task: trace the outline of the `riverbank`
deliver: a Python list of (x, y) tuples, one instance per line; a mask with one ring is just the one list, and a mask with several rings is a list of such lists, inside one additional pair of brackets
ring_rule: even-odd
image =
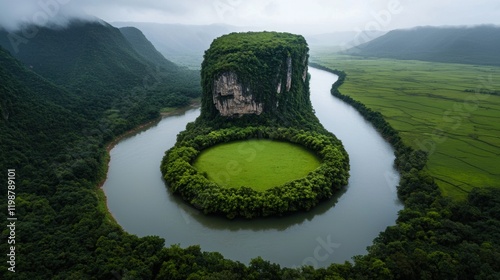
[[(422, 150), (428, 154), (427, 171), (436, 181), (443, 195), (456, 200), (466, 199), (469, 191), (476, 187), (484, 187), (488, 186), (500, 188), (500, 173), (498, 169), (498, 156), (500, 152), (500, 139), (497, 135), (500, 129), (500, 96), (489, 94), (499, 90), (500, 67), (452, 64), (431, 62), (356, 57), (324, 53), (312, 58), (317, 62), (332, 69), (336, 68), (347, 74), (346, 82), (342, 85), (341, 90), (347, 96), (363, 104), (365, 111), (369, 110), (379, 113), (400, 137), (403, 144), (416, 150)], [(382, 126), (379, 131), (385, 131)]]
[[(317, 116), (326, 129), (335, 134), (343, 143), (351, 161), (351, 176), (346, 191), (306, 212), (299, 212), (281, 217), (248, 221), (241, 219), (228, 221), (224, 218), (204, 215), (167, 190), (159, 166), (165, 151), (171, 148), (176, 142), (176, 135), (199, 116), (199, 110), (190, 110), (181, 116), (164, 118), (159, 124), (118, 144), (113, 150), (108, 178), (103, 188), (108, 199), (108, 209), (126, 232), (140, 236), (160, 236), (166, 240), (165, 245), (179, 244), (183, 247), (199, 244), (203, 251), (218, 251), (227, 258), (245, 263), (258, 256), (283, 266), (294, 267), (307, 264), (323, 268), (334, 262), (350, 261), (352, 256), (366, 254), (366, 247), (370, 245), (375, 237), (389, 225), (394, 225), (398, 211), (402, 209), (395, 192), (399, 176), (393, 168), (394, 152), (386, 141), (350, 106), (331, 96), (330, 90), (337, 77), (329, 73), (310, 68), (311, 80), (310, 84), (311, 100)], [(318, 245), (318, 239), (340, 245), (327, 258), (315, 259), (313, 254)]]
[(167, 112), (161, 112), (159, 117), (155, 119), (140, 125), (118, 136), (108, 143), (106, 147), (107, 153), (109, 153), (117, 143), (142, 131), (146, 130), (152, 126), (157, 124), (164, 118), (170, 116), (179, 115), (190, 109), (198, 108), (202, 105), (199, 99), (192, 99), (190, 105), (178, 108), (173, 108)]
[(193, 99), (189, 105), (184, 107), (176, 108), (167, 112), (161, 112), (159, 117), (155, 119), (140, 125), (132, 129), (127, 131), (111, 140), (106, 146), (103, 164), (102, 169), (104, 176), (97, 185), (95, 192), (98, 204), (97, 208), (105, 215), (107, 221), (113, 226), (115, 226), (123, 230), (123, 228), (116, 220), (107, 205), (107, 198), (105, 193), (103, 187), (107, 179), (107, 175), (109, 170), (110, 154), (111, 150), (121, 141), (129, 137), (131, 137), (142, 131), (144, 131), (159, 123), (163, 118), (171, 116), (180, 115), (186, 111), (192, 109), (200, 107), (201, 104), (199, 99)]

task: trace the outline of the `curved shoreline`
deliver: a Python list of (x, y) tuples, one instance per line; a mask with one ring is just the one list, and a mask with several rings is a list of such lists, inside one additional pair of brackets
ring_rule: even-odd
[[(198, 244), (205, 251), (218, 251), (226, 258), (246, 263), (258, 255), (267, 260), (288, 267), (300, 266), (314, 252), (318, 237), (342, 244), (328, 259), (305, 263), (320, 267), (351, 260), (352, 256), (366, 254), (366, 247), (372, 244), (374, 238), (389, 225), (393, 225), (402, 206), (395, 194), (395, 183), (399, 177), (393, 167), (394, 151), (375, 129), (358, 114), (355, 109), (330, 95), (331, 86), (338, 77), (310, 67), (311, 79), (311, 98), (317, 114), (327, 130), (334, 132), (353, 155), (351, 167), (352, 175), (347, 191), (322, 205), (316, 207), (310, 211), (276, 218), (257, 219), (252, 221), (237, 219), (230, 221), (223, 217), (206, 216), (185, 203), (182, 199), (165, 190), (165, 185), (160, 171), (157, 167), (163, 155), (176, 141), (176, 135), (199, 115), (199, 110), (190, 110), (184, 115), (164, 119), (156, 126), (117, 145), (112, 155), (108, 180), (103, 188), (108, 198), (108, 207), (126, 232), (140, 236), (157, 235), (165, 239), (165, 246), (178, 243), (183, 247)], [(291, 248), (290, 243), (298, 244)]]
[[(223, 215), (230, 219), (241, 217), (248, 219), (263, 217), (278, 216), (301, 211), (309, 211), (322, 202), (329, 199), (348, 184), (349, 172), (349, 157), (340, 140), (331, 133), (323, 133), (319, 131), (307, 131), (292, 127), (285, 128), (281, 127), (247, 126), (243, 127), (233, 127), (212, 131), (207, 134), (198, 134), (193, 138), (185, 138), (168, 150), (163, 158), (160, 169), (169, 189), (174, 193), (178, 193), (187, 202), (205, 214)], [(282, 141), (301, 146), (314, 152), (321, 160), (318, 168), (308, 172), (306, 176), (276, 185), (264, 191), (259, 191), (247, 185), (237, 188), (233, 187), (227, 188), (203, 175), (191, 164), (202, 151), (219, 144), (254, 138), (257, 136), (261, 139), (272, 139)], [(232, 177), (227, 172), (226, 179)]]
[(113, 149), (116, 144), (125, 139), (129, 137), (133, 136), (142, 130), (148, 129), (152, 126), (160, 122), (163, 118), (176, 115), (179, 115), (190, 109), (195, 109), (201, 106), (200, 102), (196, 100), (193, 100), (190, 105), (174, 109), (173, 111), (169, 112), (160, 113), (159, 117), (155, 119), (142, 124), (123, 133), (112, 140), (106, 145), (106, 149), (108, 153)]
[(141, 131), (146, 130), (158, 123), (164, 118), (167, 117), (181, 114), (188, 110), (200, 107), (200, 102), (197, 100), (193, 100), (190, 105), (174, 109), (173, 111), (165, 113), (160, 113), (160, 117), (142, 124), (123, 133), (112, 140), (106, 145), (105, 152), (103, 167), (105, 175), (103, 177), (96, 186), (98, 187), (95, 189), (96, 193), (98, 208), (102, 208), (106, 217), (111, 224), (118, 227), (123, 231), (125, 231), (115, 218), (108, 206), (107, 197), (103, 189), (103, 187), (106, 182), (108, 178), (109, 166), (111, 156), (110, 153), (113, 148), (123, 140), (127, 138), (135, 135)]
[(105, 171), (106, 177), (102, 179), (102, 181), (97, 184), (101, 190), (107, 178), (108, 168), (109, 170), (110, 151), (121, 141), (127, 138), (135, 135), (142, 130), (146, 130), (158, 123), (164, 118), (167, 117), (181, 114), (188, 110), (197, 108), (201, 105), (198, 100), (193, 100), (190, 105), (178, 108), (170, 112), (164, 113), (160, 113), (160, 117), (142, 124), (125, 132), (118, 136), (117, 136), (106, 145), (106, 153), (105, 160), (106, 168), (105, 166), (106, 172)]

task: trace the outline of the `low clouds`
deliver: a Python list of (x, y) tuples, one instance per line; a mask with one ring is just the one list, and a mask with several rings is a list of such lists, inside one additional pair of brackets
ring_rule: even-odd
[(0, 26), (9, 30), (17, 29), (18, 27), (28, 23), (32, 23), (43, 26), (50, 25), (65, 25), (71, 18), (94, 18), (72, 5), (70, 0), (37, 0), (39, 1), (30, 0), (26, 1), (2, 1), (0, 4)]
[[(308, 31), (318, 33), (324, 32), (358, 30), (368, 27), (386, 30), (423, 25), (445, 25), (500, 24), (500, 6), (497, 0), (470, 1), (466, 0), (447, 1), (419, 0), (355, 0), (351, 1), (333, 0), (313, 0), (309, 1), (297, 0), (189, 0), (179, 1), (169, 0), (165, 1), (149, 0), (116, 0), (112, 1), (90, 0), (30, 0), (16, 1), (0, 0), (0, 26), (11, 30), (26, 22), (42, 25), (53, 24), (64, 25), (71, 17), (86, 18), (98, 17), (108, 22), (123, 21), (193, 24), (205, 24), (222, 23), (241, 26), (251, 26), (264, 29), (272, 29), (286, 31)], [(401, 9), (398, 13), (386, 14), (391, 11), (391, 7)], [(373, 25), (378, 16), (383, 24)]]
[[(183, 23), (198, 22), (205, 24), (210, 22), (215, 14), (215, 9), (205, 1), (192, 0), (188, 1), (125, 0), (108, 1), (92, 0), (32, 0), (14, 1), (0, 0), (0, 26), (10, 30), (15, 29), (26, 23), (34, 23), (38, 25), (63, 25), (68, 22), (71, 18), (82, 18), (95, 19), (96, 17), (109, 22), (118, 21), (156, 22)], [(212, 10), (212, 16), (202, 12), (207, 10)]]

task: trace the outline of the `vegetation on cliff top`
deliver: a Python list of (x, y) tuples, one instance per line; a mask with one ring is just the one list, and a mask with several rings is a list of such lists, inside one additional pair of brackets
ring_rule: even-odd
[[(213, 104), (213, 92), (215, 78), (224, 73), (235, 72), (244, 89), (248, 88), (256, 101), (263, 104), (264, 112), (259, 116), (242, 116), (241, 120), (232, 122), (232, 126), (242, 121), (242, 126), (246, 125), (245, 120), (252, 124), (298, 126), (312, 128), (317, 126), (318, 122), (313, 112), (309, 97), (308, 77), (303, 77), (307, 70), (308, 58), (308, 44), (302, 36), (288, 33), (268, 32), (249, 32), (247, 33), (233, 33), (219, 37), (213, 41), (210, 47), (205, 53), (201, 71), (203, 92), (202, 99), (202, 112), (199, 121), (210, 121), (212, 125), (224, 125), (224, 118), (220, 118), (219, 113)], [(291, 87), (289, 91), (284, 90), (287, 80), (287, 71), (291, 69)], [(276, 91), (279, 83), (283, 86), (281, 92)]]

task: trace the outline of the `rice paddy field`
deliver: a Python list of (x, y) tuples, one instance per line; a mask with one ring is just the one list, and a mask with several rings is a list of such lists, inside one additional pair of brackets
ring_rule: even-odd
[(250, 139), (250, 140), (230, 142), (214, 146), (205, 150), (198, 156), (193, 165), (200, 172), (206, 174), (207, 178), (216, 182), (220, 187), (231, 187), (238, 188), (242, 186), (250, 187), (258, 191), (264, 191), (273, 187), (281, 185), (287, 182), (305, 177), (310, 172), (317, 168), (321, 163), (318, 157), (313, 153), (302, 146), (286, 142), (267, 140)]
[(429, 155), (428, 170), (435, 178), (443, 194), (458, 199), (463, 198), (474, 187), (500, 187), (500, 67), (428, 62), (418, 61), (369, 58), (341, 55), (324, 51), (312, 52), (311, 60), (329, 68), (347, 72), (346, 82), (339, 88), (341, 92), (363, 103), (370, 108), (383, 114), (386, 120), (399, 132), (405, 143), (415, 148), (427, 151)]

